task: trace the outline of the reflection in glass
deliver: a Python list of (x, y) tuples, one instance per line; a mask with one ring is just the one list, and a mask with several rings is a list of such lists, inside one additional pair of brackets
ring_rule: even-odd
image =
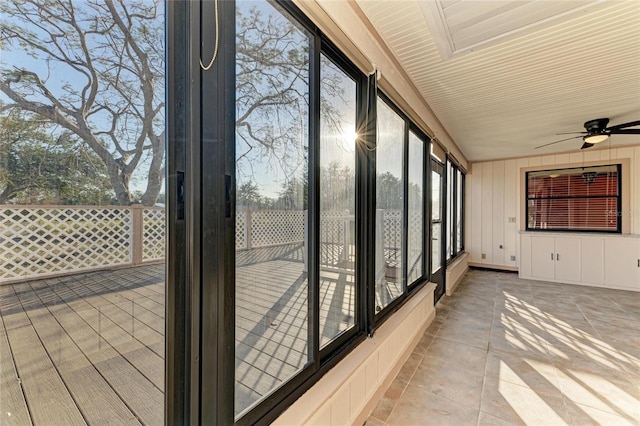
[(424, 167), (424, 143), (413, 132), (409, 132), (409, 180), (408, 203), (408, 232), (407, 241), (408, 245), (407, 254), (408, 267), (407, 278), (407, 283), (412, 283), (422, 276), (424, 271), (423, 246), (423, 236), (424, 232), (423, 221), (423, 189)]
[(457, 174), (457, 197), (456, 220), (456, 226), (455, 230), (456, 234), (456, 249), (458, 253), (462, 251), (463, 246), (462, 241), (462, 221), (463, 199), (463, 177), (462, 173), (458, 169)]
[(237, 171), (236, 202), (236, 318), (235, 412), (237, 416), (258, 402), (296, 374), (308, 361), (308, 293), (306, 241), (307, 203), (309, 95), (308, 88), (310, 36), (287, 17), (286, 13), (269, 2), (237, 2), (236, 41), (237, 45), (236, 62), (237, 81), (236, 164)]
[(432, 267), (431, 272), (434, 273), (440, 269), (442, 265), (441, 251), (442, 235), (441, 213), (442, 197), (442, 177), (437, 171), (432, 171), (432, 178), (431, 182), (432, 188), (432, 230), (431, 234), (432, 236)]
[(164, 207), (165, 131), (165, 6), (159, 1), (86, 2), (88, 1), (0, 1), (1, 28), (0, 59), (0, 194), (0, 425), (144, 424), (157, 425), (164, 422), (165, 332), (165, 211)]
[(454, 176), (455, 171), (450, 161), (447, 161), (447, 194), (446, 215), (447, 219), (446, 232), (446, 249), (447, 259), (449, 259), (453, 256), (454, 246), (453, 242), (455, 238), (454, 230), (454, 220), (453, 220), (455, 212), (454, 199), (454, 187), (455, 183)]
[(378, 98), (377, 109), (376, 183), (376, 226), (375, 243), (376, 251), (375, 255), (376, 311), (381, 310), (396, 298), (402, 294), (404, 286), (403, 268), (404, 258), (402, 247), (403, 190), (404, 185), (403, 176), (403, 149), (405, 121), (397, 114), (382, 100)]
[(320, 346), (325, 345), (355, 324), (355, 191), (356, 97), (356, 83), (327, 58), (321, 54), (321, 73), (320, 186)]

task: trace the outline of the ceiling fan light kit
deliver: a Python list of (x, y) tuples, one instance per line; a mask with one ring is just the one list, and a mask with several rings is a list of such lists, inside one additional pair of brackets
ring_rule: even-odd
[(609, 137), (609, 135), (607, 134), (594, 134), (592, 135), (588, 135), (583, 137), (584, 142), (592, 145), (606, 141)]

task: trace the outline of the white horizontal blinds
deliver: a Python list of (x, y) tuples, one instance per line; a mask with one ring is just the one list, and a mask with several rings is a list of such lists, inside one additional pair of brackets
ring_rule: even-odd
[(530, 229), (614, 231), (618, 230), (619, 215), (617, 214), (619, 202), (619, 174), (616, 165), (588, 168), (556, 170), (528, 173), (528, 224)]

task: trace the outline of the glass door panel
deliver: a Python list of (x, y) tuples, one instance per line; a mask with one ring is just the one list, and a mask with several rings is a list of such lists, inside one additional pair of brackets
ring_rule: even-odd
[(4, 107), (0, 119), (0, 319), (0, 424), (164, 424), (165, 407), (165, 242), (167, 235), (165, 212), (165, 6), (160, 2), (3, 2), (0, 74), (14, 82), (0, 92), (0, 102)]
[(431, 161), (432, 170), (431, 177), (431, 274), (431, 281), (437, 285), (434, 295), (436, 302), (444, 293), (445, 278), (444, 269), (445, 251), (443, 222), (444, 198), (444, 166), (433, 158)]
[(403, 153), (405, 121), (383, 101), (378, 98), (377, 111), (376, 181), (375, 265), (376, 305), (376, 312), (381, 310), (404, 292), (403, 264), (405, 260), (405, 254), (403, 248), (403, 194), (404, 190), (403, 167)]
[(273, 2), (242, 2), (236, 4), (236, 118), (236, 263), (235, 267), (236, 307), (235, 332), (235, 413), (237, 417), (289, 380), (309, 362), (308, 345), (309, 314), (308, 307), (308, 192), (309, 88), (310, 35)]
[(355, 324), (355, 299), (356, 295), (355, 270), (355, 208), (356, 116), (356, 82), (325, 56), (321, 54), (320, 133), (320, 314), (320, 347), (324, 346)]
[(410, 284), (424, 276), (424, 258), (423, 254), (424, 224), (423, 212), (424, 202), (423, 190), (424, 188), (424, 143), (415, 133), (409, 132), (409, 167), (408, 212), (407, 259), (408, 263), (407, 274), (407, 283)]

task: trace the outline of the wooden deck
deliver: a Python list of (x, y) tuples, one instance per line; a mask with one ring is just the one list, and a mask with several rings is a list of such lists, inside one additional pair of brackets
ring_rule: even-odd
[[(0, 286), (0, 425), (163, 424), (165, 295), (164, 264), (111, 271), (104, 271)], [(236, 325), (236, 414), (242, 411), (288, 379), (307, 363), (307, 280), (300, 246), (289, 250), (278, 249), (277, 255), (253, 252), (238, 257)], [(321, 345), (352, 325), (355, 293), (352, 274), (347, 271), (323, 271), (321, 275)]]

